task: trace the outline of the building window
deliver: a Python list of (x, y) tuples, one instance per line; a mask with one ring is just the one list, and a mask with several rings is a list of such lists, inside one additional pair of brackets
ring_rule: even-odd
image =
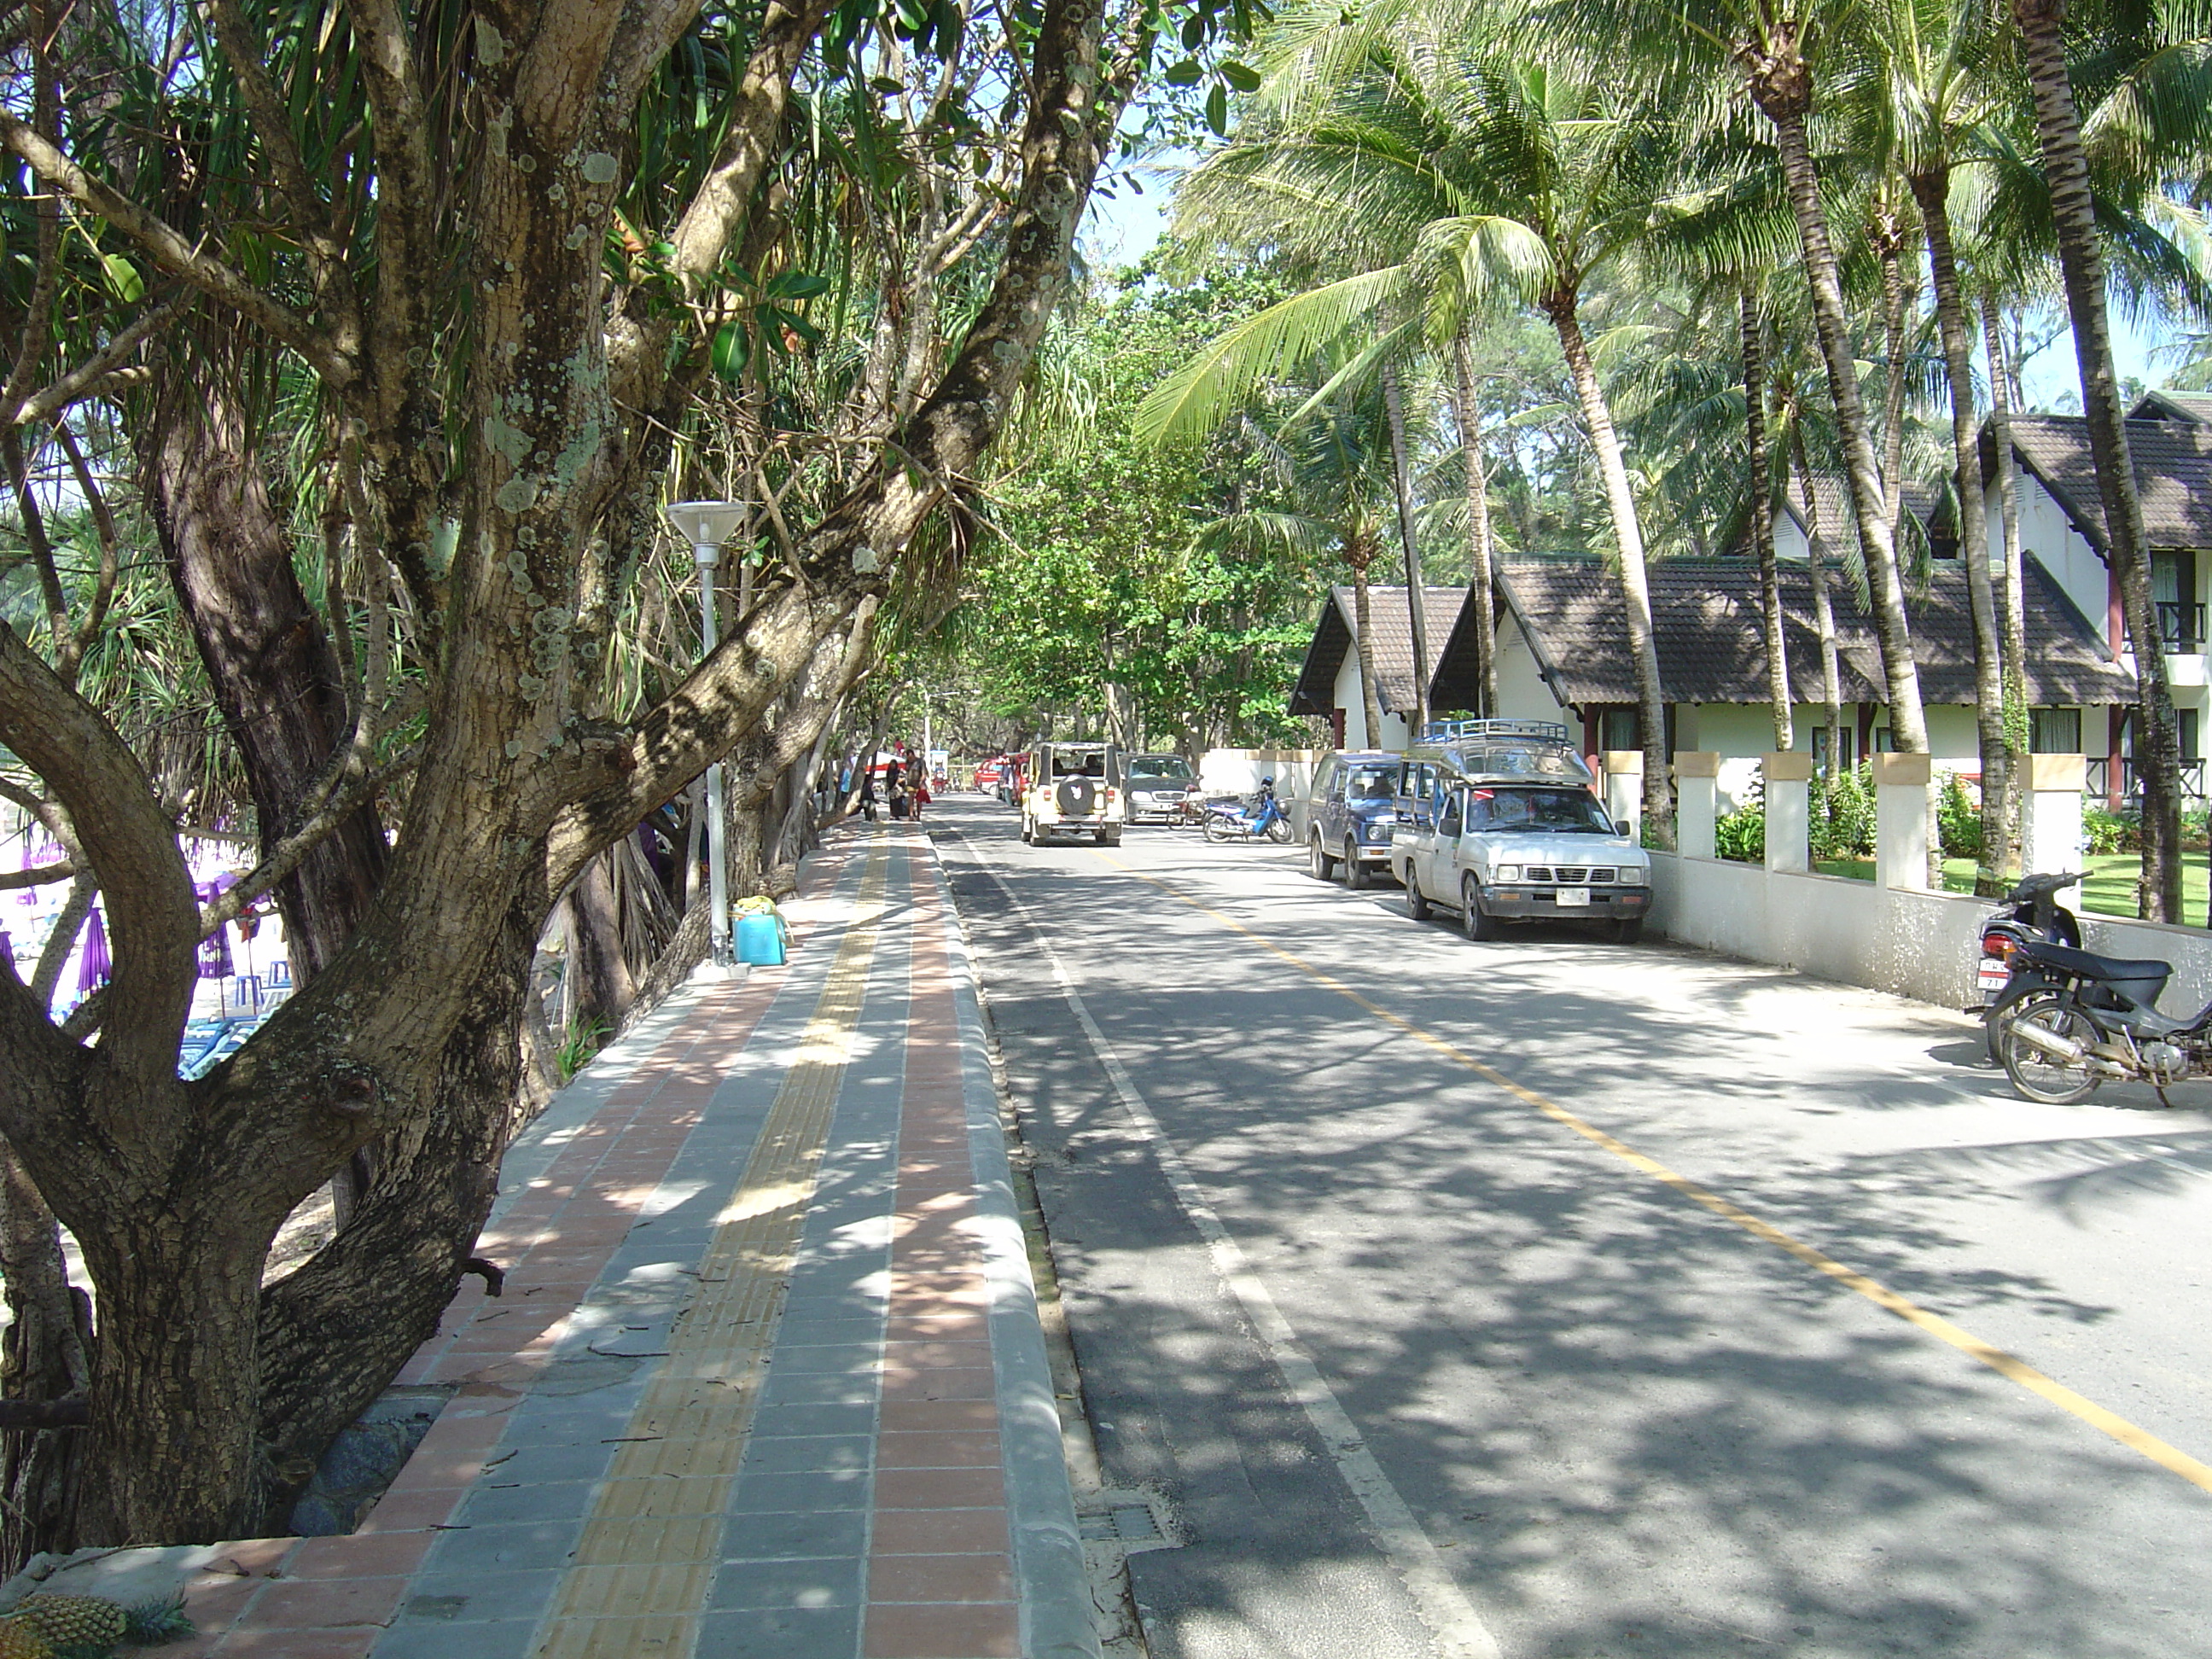
[(2204, 649), (2206, 627), (2205, 607), (2196, 601), (2197, 580), (2194, 554), (2187, 550), (2157, 550), (2152, 554), (2152, 589), (2163, 645), (2170, 652), (2193, 653)]
[(2199, 711), (2190, 708), (2176, 709), (2180, 758), (2186, 763), (2197, 762), (2203, 758), (2199, 745)]
[(1621, 751), (1641, 749), (1638, 711), (1632, 709), (1614, 709), (1603, 712), (1599, 720), (1599, 747), (1601, 751)]
[[(1812, 728), (1812, 753), (1815, 766), (1824, 771), (1829, 768), (1828, 743), (1830, 732), (1825, 724)], [(1838, 729), (1843, 767), (1847, 769), (1854, 764), (1856, 732), (1846, 725)]]
[(2081, 748), (2080, 710), (2074, 708), (2039, 708), (2030, 710), (2030, 751), (2043, 754), (2067, 754), (2084, 752)]
[(1895, 752), (1895, 741), (1893, 733), (1890, 728), (1885, 726), (1874, 728), (1871, 733), (1871, 751), (1875, 753), (1887, 753)]

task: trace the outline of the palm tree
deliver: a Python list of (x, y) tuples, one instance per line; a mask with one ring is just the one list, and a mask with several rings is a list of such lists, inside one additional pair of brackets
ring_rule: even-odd
[(1494, 570), (1493, 544), (1489, 507), (1489, 483), (1479, 397), (1468, 327), (1464, 325), (1453, 335), (1453, 404), (1466, 472), (1467, 530), (1469, 557), (1468, 603), (1473, 613), (1478, 691), (1477, 715), (1495, 715), (1498, 701), (1493, 591)]
[(1405, 563), (1411, 643), (1415, 666), (1412, 732), (1419, 734), (1430, 720), (1427, 634), (1424, 586), (1412, 496), (1412, 482), (1407, 454), (1407, 422), (1398, 364), (1388, 359), (1381, 365), (1381, 381), (1389, 436), (1395, 513)]
[(2098, 482), (2111, 567), (2133, 641), (2139, 688), (2136, 750), (2142, 789), (2142, 914), (2153, 921), (2181, 921), (2179, 745), (2165, 656), (2153, 595), (2148, 544), (2109, 331), (2104, 265), (2081, 123), (2063, 46), (2069, 0), (2012, 0), (2012, 14), (2022, 42), (2080, 375), (2083, 410)]
[(1382, 715), (1374, 653), (1370, 592), (1373, 566), (1383, 550), (1384, 515), (1394, 510), (1399, 486), (1392, 421), (1376, 386), (1319, 403), (1310, 400), (1273, 434), (1251, 420), (1250, 431), (1303, 511), (1249, 509), (1222, 515), (1200, 529), (1200, 544), (1210, 547), (1281, 551), (1310, 560), (1334, 548), (1352, 577), (1355, 646), (1367, 744), (1379, 744)]
[(1432, 334), (1450, 335), (1478, 302), (1509, 283), (1528, 294), (1551, 325), (1567, 363), (1583, 427), (1603, 481), (1638, 693), (1646, 816), (1663, 843), (1671, 840), (1672, 809), (1663, 696), (1651, 620), (1644, 534), (1621, 446), (1582, 323), (1583, 295), (1595, 274), (1620, 264), (1635, 247), (1675, 154), (1657, 104), (1604, 73), (1495, 54), (1402, 17), (1389, 40), (1376, 39), (1326, 81), (1315, 76), (1293, 28), (1276, 77), (1294, 86), (1274, 126), (1220, 152), (1193, 175), (1178, 210), (1192, 228), (1239, 223), (1280, 245), (1340, 248), (1342, 259), (1367, 268), (1291, 299), (1231, 331), (1164, 382), (1139, 413), (1139, 429), (1158, 439), (1205, 431), (1271, 374), (1301, 360), (1377, 306), (1406, 311), (1425, 299)]
[[(1986, 117), (2003, 89), (1991, 68), (1991, 30), (1985, 13), (1936, 0), (1890, 0), (1867, 38), (1875, 46), (1876, 71), (1857, 78), (1846, 113), (1866, 149), (1879, 152), (1904, 171), (1925, 242), (1951, 410), (1952, 469), (1957, 480), (1960, 550), (1966, 569), (1975, 644), (1977, 724), (1982, 780), (1982, 843), (1977, 890), (1991, 896), (2002, 890), (2014, 760), (2004, 717), (2002, 649), (1988, 552), (1972, 363), (1971, 327), (1954, 251), (1950, 206), (1955, 150), (1962, 137)], [(1893, 304), (1888, 308), (1893, 407), (1901, 415), (1905, 376), (1903, 321)], [(1902, 502), (1901, 418), (1891, 453), (1893, 508)], [(1885, 290), (1893, 289), (1899, 257), (1884, 251)]]

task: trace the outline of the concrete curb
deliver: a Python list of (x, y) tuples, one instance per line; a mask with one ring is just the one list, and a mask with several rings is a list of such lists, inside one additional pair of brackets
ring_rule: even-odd
[(990, 1323), (1007, 1502), (1022, 1620), (1022, 1651), (1026, 1659), (1101, 1659), (1090, 1586), (1063, 1449), (1060, 1419), (1028, 1257), (1013, 1194), (1003, 1126), (987, 1059), (988, 1050), (973, 961), (940, 858), (932, 842), (927, 854), (945, 922), (945, 935), (961, 1036), (963, 1092), (991, 1297)]

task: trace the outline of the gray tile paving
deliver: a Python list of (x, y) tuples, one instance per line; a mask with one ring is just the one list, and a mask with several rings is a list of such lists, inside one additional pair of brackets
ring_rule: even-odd
[(856, 1607), (836, 1608), (754, 1610), (709, 1613), (703, 1621), (695, 1659), (852, 1659), (859, 1644), (860, 1611)]
[(425, 1571), (416, 1574), (394, 1620), (398, 1626), (452, 1625), (483, 1621), (537, 1620), (552, 1606), (561, 1577), (557, 1569), (530, 1571), (476, 1571), (455, 1573)]
[(854, 1510), (748, 1513), (733, 1517), (723, 1538), (725, 1559), (735, 1560), (756, 1560), (848, 1554), (858, 1558), (866, 1550), (869, 1519), (866, 1510)]
[(576, 1549), (584, 1524), (580, 1517), (568, 1520), (543, 1520), (499, 1524), (470, 1524), (443, 1533), (431, 1552), (427, 1569), (436, 1573), (483, 1570), (525, 1571), (566, 1566)]
[(471, 1492), (458, 1516), (459, 1522), (473, 1527), (523, 1521), (544, 1521), (580, 1518), (585, 1514), (594, 1486), (582, 1480), (552, 1483), (497, 1485), (480, 1481)]
[(874, 1445), (872, 1432), (857, 1434), (811, 1436), (763, 1439), (756, 1437), (749, 1447), (743, 1467), (746, 1473), (803, 1472), (815, 1470), (867, 1470), (871, 1467)]
[(528, 1659), (533, 1650), (538, 1620), (533, 1618), (525, 1620), (402, 1625), (386, 1629), (374, 1648), (375, 1659)]
[(858, 1605), (861, 1600), (864, 1561), (858, 1556), (726, 1562), (716, 1579), (711, 1606), (715, 1608), (824, 1607)]

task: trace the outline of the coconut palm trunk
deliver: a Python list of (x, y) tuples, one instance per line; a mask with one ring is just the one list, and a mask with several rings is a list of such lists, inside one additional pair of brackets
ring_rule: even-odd
[(1544, 299), (1543, 307), (1561, 343), (1591, 444), (1598, 459), (1619, 550), (1619, 573), (1638, 700), (1641, 745), (1644, 758), (1644, 812), (1661, 848), (1674, 846), (1672, 801), (1663, 693), (1656, 645), (1644, 550), (1638, 516), (1618, 438), (1585, 339), (1580, 331), (1575, 289), (1563, 283)]
[(1990, 574), (1966, 307), (1960, 289), (1948, 210), (1950, 169), (1946, 161), (1913, 173), (1911, 182), (1926, 236), (1937, 320), (1949, 386), (1957, 483), (1960, 554), (1965, 563), (1974, 636), (1977, 726), (1982, 773), (1982, 849), (1978, 863), (1976, 891), (1989, 897), (2005, 891), (2005, 838), (2011, 816), (2012, 765), (2005, 732), (2002, 643)]
[(1364, 747), (1374, 748), (1380, 745), (1382, 717), (1372, 641), (1370, 585), (1370, 570), (1377, 550), (1371, 531), (1365, 527), (1364, 517), (1356, 517), (1346, 544), (1346, 558), (1353, 576), (1355, 645), (1365, 732)]
[(1814, 602), (1821, 670), (1822, 697), (1828, 744), (1829, 771), (1832, 780), (1843, 766), (1839, 654), (1832, 601), (1826, 579), (1828, 545), (1812, 472), (1808, 464), (1801, 418), (1792, 422), (1792, 448), (1805, 503), (1808, 550), (1808, 572)]
[(2006, 732), (2009, 768), (2014, 782), (2012, 815), (2006, 826), (2003, 868), (2012, 870), (2021, 867), (2024, 836), (2023, 816), (2030, 738), (2029, 703), (2025, 675), (2024, 574), (2016, 477), (2011, 437), (2012, 379), (2001, 331), (1996, 301), (1990, 298), (1980, 307), (1992, 398), (1990, 428), (1996, 451), (2002, 550), (1998, 611), (2002, 641)]
[(1455, 417), (1459, 428), (1466, 468), (1469, 574), (1469, 605), (1472, 608), (1476, 647), (1480, 705), (1475, 713), (1484, 716), (1495, 715), (1498, 708), (1492, 541), (1480, 412), (1468, 333), (1464, 327), (1455, 338)]
[(1777, 751), (1788, 752), (1794, 744), (1793, 697), (1790, 686), (1773, 521), (1771, 471), (1765, 417), (1766, 380), (1762, 319), (1755, 295), (1747, 283), (1740, 293), (1742, 369), (1746, 397), (1746, 423), (1751, 527), (1759, 574), (1768, 683)]
[(1841, 289), (1838, 264), (1831, 241), (1806, 128), (1811, 100), (1810, 70), (1790, 35), (1779, 35), (1771, 51), (1747, 53), (1752, 95), (1773, 127), (1786, 186), (1798, 227), (1817, 335), (1835, 411), (1852, 506), (1873, 591), (1875, 629), (1881, 650), (1893, 746), (1901, 752), (1926, 753), (1929, 748), (1911, 636), (1888, 515), (1887, 490), (1871, 441), (1858, 382)]
[(2013, 0), (2013, 17), (2022, 33), (2077, 360), (2083, 407), (2106, 526), (2107, 553), (2133, 642), (2138, 682), (2135, 748), (2142, 791), (2143, 854), (2141, 913), (2152, 921), (2182, 921), (2179, 737), (2152, 589), (2148, 545), (2109, 332), (2105, 278), (2088, 173), (2062, 38), (2068, 0)]
[(1886, 185), (1883, 198), (1876, 210), (1871, 239), (1877, 254), (1883, 301), (1883, 324), (1886, 355), (1881, 455), (1887, 502), (1887, 517), (1893, 546), (1897, 545), (1904, 514), (1903, 464), (1906, 389), (1905, 358), (1910, 300), (1903, 254), (1908, 232), (1904, 219), (1889, 200)]
[(1432, 663), (1428, 652), (1422, 570), (1413, 514), (1411, 483), (1407, 462), (1402, 389), (1395, 362), (1385, 362), (1382, 370), (1382, 386), (1389, 434), (1395, 508), (1406, 569), (1410, 632), (1414, 663), (1414, 701), (1412, 731), (1418, 737), (1431, 716), (1428, 678)]

